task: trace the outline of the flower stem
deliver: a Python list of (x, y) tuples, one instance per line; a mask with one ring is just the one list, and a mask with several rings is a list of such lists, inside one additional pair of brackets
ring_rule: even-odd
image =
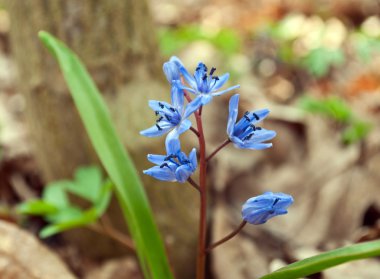
[(104, 224), (100, 224), (96, 223), (88, 226), (86, 227), (89, 229), (98, 233), (109, 237), (122, 244), (129, 249), (133, 251), (135, 251), (134, 243), (133, 242), (130, 238), (119, 231), (112, 227), (110, 227)]
[(248, 222), (244, 221), (239, 225), (239, 227), (222, 239), (209, 246), (206, 251), (207, 252), (209, 252), (216, 247), (226, 242), (232, 238), (240, 232), (247, 223)]
[(190, 129), (199, 139), (199, 133), (194, 127), (190, 127)]
[(200, 188), (198, 184), (190, 177), (189, 177), (187, 181), (199, 192), (200, 192)]
[(200, 110), (194, 113), (197, 125), (197, 129), (199, 133), (199, 137), (198, 138), (199, 142), (200, 158), (200, 176), (199, 180), (200, 194), (199, 228), (198, 241), (197, 271), (196, 279), (205, 279), (206, 250), (206, 244), (207, 222), (207, 197), (206, 174), (206, 169), (207, 165), (206, 158), (206, 145), (203, 130), (201, 115), (199, 114)]
[(231, 141), (232, 140), (228, 139), (226, 140), (215, 150), (206, 158), (206, 162), (207, 162), (213, 157), (223, 148), (231, 142)]

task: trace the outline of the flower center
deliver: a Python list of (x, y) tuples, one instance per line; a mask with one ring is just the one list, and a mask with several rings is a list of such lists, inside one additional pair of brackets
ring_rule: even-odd
[(161, 110), (155, 111), (156, 116), (158, 116), (157, 120), (156, 121), (156, 126), (158, 130), (162, 130), (162, 124), (165, 124), (165, 122), (170, 124), (170, 126), (175, 126), (179, 124), (181, 120), (181, 116), (176, 108), (172, 107), (173, 106), (168, 106), (160, 102), (158, 103)]

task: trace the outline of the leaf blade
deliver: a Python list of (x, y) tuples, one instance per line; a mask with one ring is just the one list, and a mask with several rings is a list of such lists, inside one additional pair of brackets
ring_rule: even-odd
[(363, 259), (380, 255), (380, 240), (377, 240), (353, 245), (337, 249), (327, 252), (296, 262), (262, 277), (259, 279), (291, 279), (298, 278), (313, 274), (334, 266), (351, 261), (356, 260)]
[(73, 98), (94, 148), (107, 172), (114, 183), (117, 195), (121, 203), (124, 215), (133, 239), (135, 243), (138, 256), (144, 274), (146, 278), (157, 278), (168, 279), (173, 278), (168, 262), (165, 251), (164, 246), (155, 223), (153, 217), (146, 195), (139, 177), (129, 156), (117, 136), (107, 108), (99, 92), (87, 71), (75, 54), (62, 43), (46, 32), (40, 31), (39, 36), (44, 45), (48, 48), (58, 61)]

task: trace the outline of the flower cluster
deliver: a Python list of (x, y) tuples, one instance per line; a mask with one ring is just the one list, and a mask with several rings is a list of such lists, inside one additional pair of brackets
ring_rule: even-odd
[[(149, 154), (148, 159), (154, 166), (143, 172), (159, 180), (184, 183), (188, 181), (194, 186), (191, 176), (196, 170), (198, 166), (197, 153), (195, 148), (187, 155), (182, 151), (179, 138), (182, 134), (192, 128), (199, 137), (201, 136), (193, 126), (189, 118), (193, 113), (200, 118), (200, 109), (211, 102), (214, 97), (224, 94), (240, 87), (238, 84), (221, 91), (222, 86), (230, 79), (228, 72), (218, 77), (214, 66), (209, 70), (205, 64), (200, 61), (192, 76), (177, 57), (173, 57), (163, 64), (163, 70), (171, 88), (171, 103), (154, 100), (149, 101), (149, 105), (157, 117), (156, 123), (139, 133), (144, 136), (151, 137), (158, 137), (167, 134), (165, 142), (166, 154), (162, 155)], [(227, 128), (227, 143), (232, 142), (236, 148), (261, 150), (272, 147), (272, 143), (268, 142), (276, 136), (276, 132), (262, 128), (256, 125), (269, 115), (269, 109), (263, 109), (245, 113), (238, 122), (238, 116), (239, 94), (235, 94), (230, 98)], [(287, 208), (292, 204), (293, 200), (291, 196), (281, 193), (267, 192), (260, 196), (249, 199), (244, 205), (242, 213), (244, 221), (253, 224), (260, 224), (277, 215), (285, 214)], [(207, 161), (201, 156), (200, 168), (205, 167)], [(195, 186), (199, 190), (206, 185)], [(194, 94), (194, 99), (190, 97), (189, 93)]]

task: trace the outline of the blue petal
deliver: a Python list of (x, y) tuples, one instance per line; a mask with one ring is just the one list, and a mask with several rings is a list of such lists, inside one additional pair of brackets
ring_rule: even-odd
[(179, 88), (186, 91), (191, 93), (194, 94), (199, 95), (199, 92), (198, 92), (194, 89), (183, 85), (180, 81), (176, 82), (175, 82), (178, 87)]
[(229, 139), (233, 142), (236, 147), (241, 148), (243, 148), (239, 146), (244, 146), (244, 142), (239, 138), (235, 136), (233, 136), (231, 137), (230, 135)]
[(188, 84), (189, 84), (191, 88), (197, 88), (197, 84), (196, 81), (192, 75), (190, 75), (186, 68), (182, 65), (179, 65), (179, 68), (181, 73)]
[(251, 124), (255, 124), (263, 120), (269, 115), (270, 111), (267, 109), (263, 109), (261, 110), (257, 110), (259, 111), (250, 112), (252, 113), (250, 114), (255, 113), (257, 117), (258, 116), (259, 119), (257, 119), (253, 117), (253, 120), (251, 120)]
[(242, 215), (243, 219), (244, 220), (251, 224), (255, 224), (256, 225), (265, 223), (269, 218), (273, 217), (275, 216), (271, 216), (274, 212), (275, 211), (270, 211), (270, 208), (254, 209), (253, 209), (249, 207), (242, 211)]
[(240, 87), (240, 85), (237, 85), (230, 87), (222, 91), (217, 92), (213, 93), (210, 94), (213, 96), (219, 96), (227, 92), (231, 91)]
[(211, 86), (210, 91), (211, 92), (215, 91), (222, 87), (227, 81), (229, 78), (229, 73), (227, 73), (225, 74), (221, 76), (220, 75), (218, 80), (213, 79), (215, 80), (215, 81), (213, 85)]
[(175, 84), (173, 84), (171, 88), (171, 101), (173, 106), (177, 109), (180, 114), (182, 114), (182, 112), (184, 104), (184, 94), (182, 90), (178, 88), (179, 87)]
[(238, 112), (239, 94), (236, 94), (230, 98), (229, 105), (229, 114), (227, 126), (227, 133), (229, 137), (232, 137), (234, 129), (234, 126), (237, 118)]
[(173, 61), (168, 61), (163, 64), (163, 70), (167, 79), (170, 82), (168, 83), (172, 83), (173, 80), (178, 80), (180, 79), (180, 75), (179, 68), (175, 62)]
[(172, 130), (167, 136), (165, 142), (166, 150), (168, 155), (171, 155), (179, 153), (181, 148), (180, 145), (179, 136), (177, 131), (176, 130)]
[(178, 135), (179, 135), (183, 133), (189, 129), (190, 129), (190, 128), (192, 124), (190, 120), (186, 119), (182, 121), (177, 129), (176, 128)]
[(194, 112), (198, 109), (199, 109), (202, 104), (202, 95), (200, 95), (198, 96), (186, 106), (184, 116), (183, 114), (183, 118), (187, 118)]
[(274, 145), (271, 143), (245, 143), (242, 145), (238, 145), (239, 148), (244, 149), (246, 149), (261, 150), (266, 149), (271, 147)]
[(211, 94), (202, 94), (200, 95), (201, 97), (201, 103), (202, 105), (206, 105), (206, 104), (210, 103), (213, 98)]
[(173, 127), (161, 127), (161, 125), (160, 124), (161, 130), (158, 129), (155, 125), (151, 127), (142, 131), (140, 131), (140, 134), (147, 137), (157, 137), (162, 135), (168, 132)]
[(248, 140), (244, 142), (248, 143), (258, 143), (269, 140), (273, 139), (276, 135), (276, 133), (275, 131), (262, 129), (263, 130), (260, 130), (256, 131), (254, 135)]
[(197, 159), (196, 150), (197, 149), (193, 148), (189, 155), (189, 159), (193, 169), (193, 171), (195, 171), (197, 167)]
[(149, 102), (149, 106), (153, 109), (151, 110), (157, 111), (161, 111), (162, 109), (160, 105), (161, 104), (167, 107), (171, 107), (171, 105), (166, 102), (162, 101), (150, 100)]
[(165, 158), (168, 157), (164, 155), (148, 154), (147, 157), (148, 160), (153, 163), (157, 165), (163, 165), (161, 164), (165, 163)]
[(175, 182), (176, 180), (175, 173), (170, 169), (166, 167), (160, 168), (159, 166), (155, 166), (147, 170), (144, 170), (143, 173), (151, 176), (159, 180), (166, 181)]
[(175, 172), (175, 176), (177, 181), (181, 183), (182, 183), (186, 182), (189, 177), (190, 177), (193, 172), (193, 170), (188, 166), (190, 165), (183, 165), (179, 167), (178, 167)]

